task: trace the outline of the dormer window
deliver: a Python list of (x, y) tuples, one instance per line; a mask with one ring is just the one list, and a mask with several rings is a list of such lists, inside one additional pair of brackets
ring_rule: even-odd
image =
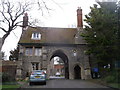
[(32, 32), (32, 36), (31, 39), (38, 40), (42, 39), (41, 38), (41, 34), (38, 32), (34, 32), (33, 34)]

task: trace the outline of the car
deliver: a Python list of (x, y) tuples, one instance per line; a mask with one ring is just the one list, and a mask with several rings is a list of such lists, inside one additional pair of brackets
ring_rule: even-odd
[(29, 85), (32, 85), (34, 83), (42, 83), (46, 84), (46, 74), (44, 70), (33, 70), (29, 78)]
[(56, 72), (56, 76), (60, 76), (61, 74), (58, 72)]

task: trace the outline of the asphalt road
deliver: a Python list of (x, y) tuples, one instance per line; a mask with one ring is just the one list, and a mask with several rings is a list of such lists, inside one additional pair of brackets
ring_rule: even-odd
[(111, 90), (114, 90), (109, 88), (105, 86), (104, 86), (94, 83), (83, 80), (75, 80), (61, 79), (51, 79), (53, 80), (48, 80), (46, 84), (47, 85), (44, 85), (40, 83), (35, 84), (31, 86), (30, 87), (29, 83), (26, 83), (22, 84), (21, 88), (97, 88), (95, 89), (100, 88)]

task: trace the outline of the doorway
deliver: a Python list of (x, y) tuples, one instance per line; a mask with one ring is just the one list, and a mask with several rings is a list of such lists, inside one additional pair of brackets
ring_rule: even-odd
[(74, 79), (81, 79), (81, 67), (80, 69), (79, 65), (76, 65), (74, 68)]

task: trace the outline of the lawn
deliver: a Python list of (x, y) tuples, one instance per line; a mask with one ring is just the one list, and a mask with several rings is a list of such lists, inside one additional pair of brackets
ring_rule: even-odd
[(15, 90), (21, 86), (19, 85), (2, 85), (2, 90)]
[(15, 82), (5, 82), (4, 84), (3, 82), (1, 86), (0, 84), (0, 88), (2, 88), (2, 90), (17, 90), (15, 89), (20, 87), (20, 85)]

